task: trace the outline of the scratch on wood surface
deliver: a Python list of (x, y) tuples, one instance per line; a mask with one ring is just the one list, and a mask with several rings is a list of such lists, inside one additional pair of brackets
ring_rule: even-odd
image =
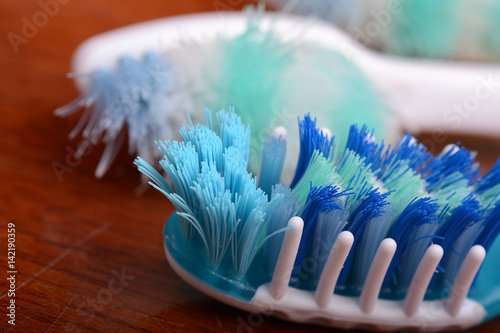
[[(65, 250), (58, 256), (47, 265), (24, 282), (15, 288), (17, 290), (21, 288), (28, 283), (42, 274), (48, 269), (52, 267), (75, 250), (97, 236), (108, 228), (108, 224), (103, 224), (89, 233), (78, 241), (76, 242), (74, 246), (70, 248)], [(8, 294), (6, 293), (0, 297), (1, 300)]]

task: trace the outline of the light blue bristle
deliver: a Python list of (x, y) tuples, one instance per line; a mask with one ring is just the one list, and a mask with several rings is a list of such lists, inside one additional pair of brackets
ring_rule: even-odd
[(474, 243), (480, 231), (481, 223), (483, 216), (483, 209), (475, 195), (470, 195), (462, 200), (462, 204), (455, 209), (451, 214), (440, 226), (437, 234), (443, 238), (438, 243), (444, 249), (444, 254), (441, 265), (445, 271), (441, 280), (451, 284), (454, 280), (459, 268), (470, 248)]
[(164, 194), (174, 193), (174, 191), (171, 187), (159, 172), (140, 157), (137, 157), (134, 163), (138, 168), (139, 171), (145, 175), (151, 180), (150, 184), (156, 188)]
[(314, 187), (311, 185), (310, 193), (305, 204), (301, 208), (299, 213), (304, 222), (304, 227), (297, 254), (291, 276), (292, 280), (297, 280), (308, 252), (310, 243), (315, 232), (318, 215), (322, 212), (328, 212), (337, 209), (341, 209), (341, 207), (337, 204), (338, 198), (346, 195), (346, 193), (342, 191), (337, 187), (333, 186), (319, 187)]
[[(354, 240), (351, 250), (344, 264), (344, 267), (339, 276), (337, 288), (342, 289), (349, 288), (351, 283), (350, 279), (351, 269), (354, 260), (356, 256), (363, 256), (360, 250), (360, 245), (363, 233), (367, 224), (373, 219), (380, 217), (384, 210), (384, 208), (388, 203), (387, 199), (388, 193), (381, 193), (379, 189), (366, 186), (363, 191), (352, 197), (350, 197), (346, 204), (346, 208), (349, 212), (345, 229), (353, 234)], [(359, 280), (359, 278), (355, 278), (354, 280)], [(351, 274), (357, 274), (355, 272)]]
[(397, 271), (410, 270), (414, 273), (421, 258), (417, 258), (418, 261), (408, 263), (407, 267), (401, 267), (401, 259), (406, 252), (411, 250), (412, 244), (410, 240), (415, 232), (424, 224), (434, 225), (437, 220), (436, 214), (439, 208), (438, 204), (429, 197), (413, 200), (397, 218), (389, 233), (389, 237), (395, 240), (397, 244), (397, 249), (387, 271), (383, 284), (383, 289), (389, 289), (392, 282), (400, 288)]
[(97, 144), (101, 138), (107, 146), (96, 171), (96, 176), (101, 177), (108, 169), (121, 146), (127, 133), (129, 142), (129, 151), (140, 154), (146, 161), (150, 162), (159, 155), (155, 155), (154, 140), (172, 137), (174, 132), (171, 126), (167, 122), (165, 114), (165, 106), (168, 102), (165, 92), (171, 84), (168, 75), (171, 67), (163, 55), (153, 51), (145, 53), (142, 59), (134, 59), (124, 55), (117, 63), (115, 67), (109, 70), (99, 69), (88, 75), (78, 77), (82, 80), (87, 79), (86, 89), (79, 98), (67, 105), (55, 111), (56, 115), (65, 116), (76, 112), (81, 108), (86, 108), (85, 112), (80, 121), (69, 136), (74, 138), (78, 132), (82, 131), (82, 136), (93, 144)]
[(242, 123), (240, 117), (235, 113), (234, 108), (230, 107), (228, 113), (224, 110), (219, 111), (216, 115), (219, 131), (219, 135), (222, 141), (223, 147), (225, 148), (233, 146), (240, 150), (241, 154), (248, 164), (250, 141), (250, 128)]
[(280, 181), (281, 174), (283, 167), (287, 148), (286, 145), (287, 143), (285, 139), (281, 137), (276, 137), (270, 136), (264, 144), (262, 158), (262, 162), (258, 182), (258, 187), (261, 188), (269, 197), (271, 194), (272, 187)]
[(223, 174), (225, 183), (225, 188), (230, 190), (232, 197), (233, 202), (236, 198), (236, 195), (241, 195), (246, 189), (247, 183), (250, 182), (251, 175), (246, 172), (246, 163), (240, 152), (237, 148), (233, 147), (229, 147), (225, 149), (224, 156), (224, 170)]
[(322, 153), (325, 158), (328, 159), (333, 145), (334, 138), (328, 138), (320, 129), (316, 128), (316, 119), (313, 121), (309, 114), (306, 114), (301, 122), (299, 118), (300, 153), (295, 175), (289, 187), (294, 188), (300, 180), (305, 172), (308, 166), (314, 151), (318, 151)]
[(203, 125), (199, 124), (194, 127), (190, 125), (182, 127), (179, 131), (181, 136), (186, 143), (190, 143), (194, 146), (199, 156), (200, 165), (202, 161), (207, 161), (210, 163), (215, 163), (217, 170), (222, 171), (223, 165), (223, 145), (221, 139), (214, 131)]
[(232, 245), (233, 265), (238, 277), (243, 277), (248, 270), (253, 259), (262, 245), (271, 237), (277, 234), (290, 229), (289, 227), (284, 227), (270, 234), (266, 233), (267, 229), (268, 219), (265, 213), (273, 214), (272, 210), (266, 209), (268, 205), (275, 206), (274, 202), (268, 203), (266, 194), (260, 189), (255, 189), (255, 178), (250, 178), (245, 185), (245, 189), (240, 197), (237, 195), (235, 202), (236, 212), (236, 216), (241, 222), (237, 229), (236, 235)]
[(170, 179), (177, 194), (181, 196), (192, 208), (196, 207), (196, 203), (195, 196), (191, 187), (194, 181), (196, 181), (200, 170), (199, 156), (191, 143), (183, 143), (165, 141), (166, 142), (156, 142), (165, 159), (160, 161), (160, 164)]
[(207, 247), (207, 252), (210, 262), (216, 267), (220, 265), (228, 248), (232, 241), (240, 222), (236, 217), (236, 211), (234, 203), (231, 200), (231, 193), (225, 190), (224, 178), (219, 173), (213, 163), (209, 164), (203, 160), (201, 173), (199, 175), (197, 181), (193, 183), (193, 190), (197, 197), (201, 207), (199, 220), (201, 220), (197, 229), (203, 241)]
[[(218, 112), (217, 117), (221, 138), (214, 132), (211, 111), (206, 108), (205, 115), (207, 126), (190, 124), (181, 128), (180, 133), (185, 142), (157, 142), (158, 147), (164, 158), (160, 163), (172, 182), (174, 190), (157, 171), (141, 158), (137, 158), (136, 163), (140, 171), (150, 178), (152, 185), (166, 195), (175, 207), (181, 223), (191, 227), (198, 235), (210, 263), (216, 268), (227, 258), (226, 252), (230, 252), (234, 273), (239, 278), (244, 277), (262, 245), (274, 236), (291, 229), (285, 226), (270, 230), (268, 216), (277, 216), (275, 210), (282, 216), (285, 208), (279, 201), (285, 197), (281, 194), (269, 202), (266, 194), (256, 186), (256, 181), (247, 171), (249, 139), (249, 128), (243, 125), (233, 110)], [(296, 201), (294, 207), (289, 207), (289, 214), (296, 214)], [(191, 236), (184, 241), (197, 242)]]
[[(298, 208), (298, 199), (292, 192), (290, 188), (281, 184), (278, 184), (272, 188), (271, 200), (268, 206), (269, 210), (267, 216), (269, 220), (267, 227), (267, 234), (271, 234), (287, 226), (288, 223), (291, 218), (296, 215)], [(273, 273), (281, 248), (284, 236), (284, 234), (280, 233), (266, 242), (264, 249), (263, 257), (264, 259), (264, 268), (269, 274)]]

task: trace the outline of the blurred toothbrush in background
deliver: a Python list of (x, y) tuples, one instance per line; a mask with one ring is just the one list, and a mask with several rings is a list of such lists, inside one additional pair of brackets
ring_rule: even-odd
[[(124, 140), (128, 129), (129, 149), (152, 163), (158, 153), (151, 145), (152, 140), (176, 138), (175, 130), (184, 120), (184, 110), (192, 111), (193, 121), (203, 120), (204, 115), (196, 112), (206, 106), (216, 109), (229, 105), (234, 106), (244, 121), (254, 128), (250, 144), (249, 169), (256, 174), (260, 165), (262, 144), (275, 126), (286, 127), (291, 145), (298, 146), (298, 133), (294, 124), (298, 116), (305, 111), (313, 111), (320, 122), (336, 133), (338, 142), (346, 142), (346, 124), (365, 122), (390, 142), (404, 129), (433, 132), (436, 136), (451, 132), (499, 136), (497, 123), (500, 119), (500, 67), (495, 65), (414, 60), (384, 55), (366, 48), (332, 25), (283, 13), (267, 13), (261, 7), (257, 10), (249, 9), (247, 13), (231, 12), (197, 14), (161, 19), (129, 26), (96, 36), (84, 42), (76, 51), (73, 61), (73, 72), (82, 95), (77, 101), (55, 112), (62, 117), (84, 108), (88, 108), (72, 135), (85, 128), (82, 133), (97, 144), (100, 138), (108, 145), (96, 171), (97, 178), (103, 176)], [(289, 151), (283, 175), (284, 181), (290, 181), (294, 171), (292, 166), (298, 158), (298, 151)], [(345, 17), (358, 16), (352, 8)]]
[[(96, 172), (97, 177), (103, 176), (120, 147), (127, 131), (130, 153), (139, 154), (149, 162), (159, 159), (157, 148), (150, 146), (155, 140), (176, 138), (176, 128), (185, 121), (185, 111), (189, 110), (194, 121), (204, 120), (204, 115), (200, 111), (205, 106), (217, 109), (228, 105), (234, 106), (243, 120), (254, 128), (250, 144), (249, 169), (256, 174), (260, 165), (262, 144), (276, 126), (287, 127), (290, 142), (298, 146), (298, 131), (295, 125), (297, 118), (305, 110), (313, 110), (324, 125), (337, 131), (337, 139), (345, 142), (348, 133), (345, 124), (357, 122), (369, 123), (378, 134), (385, 133), (388, 138), (395, 137), (399, 130), (391, 121), (390, 110), (384, 103), (376, 88), (346, 56), (337, 50), (322, 45), (322, 35), (328, 35), (330, 31), (327, 25), (313, 24), (296, 17), (265, 12), (262, 6), (257, 9), (250, 7), (246, 13), (232, 12), (197, 14), (168, 18), (142, 23), (108, 32), (85, 41), (76, 51), (73, 61), (73, 73), (82, 95), (72, 103), (57, 110), (56, 115), (66, 116), (82, 108), (86, 110), (71, 137), (80, 131), (96, 145), (101, 138), (107, 146)], [(298, 151), (294, 150), (288, 154), (284, 175), (285, 180), (291, 180), (294, 164), (298, 158)]]
[(487, 0), (474, 1), (468, 0), (446, 0), (442, 1), (422, 0), (369, 0), (365, 1), (325, 0), (300, 1), (294, 0), (268, 0), (279, 9), (286, 5), (294, 12), (335, 24), (350, 34), (358, 42), (340, 46), (337, 39), (331, 40), (329, 44), (342, 48), (386, 96), (388, 105), (402, 116), (404, 125), (415, 133), (419, 131), (435, 132), (439, 135), (446, 132), (499, 137), (498, 124), (500, 120), (500, 66), (495, 62), (500, 60), (500, 2)]

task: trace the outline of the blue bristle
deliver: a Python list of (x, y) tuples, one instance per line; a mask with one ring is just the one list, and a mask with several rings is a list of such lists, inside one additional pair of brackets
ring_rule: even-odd
[(328, 138), (320, 129), (316, 128), (316, 119), (312, 120), (309, 114), (306, 114), (301, 122), (300, 117), (299, 119), (300, 152), (295, 174), (290, 186), (292, 188), (294, 188), (301, 178), (306, 170), (314, 151), (316, 150), (322, 153), (324, 157), (328, 159), (333, 145), (334, 138)]
[(475, 189), (476, 193), (480, 194), (489, 189), (496, 186), (496, 185), (500, 184), (500, 158), (499, 158), (491, 169), (477, 182), (476, 187)]
[(483, 216), (483, 210), (477, 198), (472, 194), (463, 199), (462, 204), (455, 209), (451, 214), (440, 226), (438, 230), (438, 235), (444, 238), (437, 243), (444, 249), (444, 255), (440, 265), (444, 268), (445, 272), (441, 280), (447, 280), (447, 283), (452, 283), (465, 256), (476, 240), (479, 233)]
[(275, 137), (271, 136), (266, 141), (263, 148), (262, 161), (258, 182), (258, 187), (261, 188), (269, 197), (271, 194), (272, 187), (280, 181), (281, 174), (284, 164), (287, 146), (286, 145), (287, 143), (285, 139), (281, 137)]
[(479, 196), (483, 204), (487, 206), (498, 200), (500, 196), (500, 157), (491, 169), (479, 180), (475, 186), (475, 191)]
[[(296, 215), (298, 208), (298, 199), (292, 192), (290, 188), (281, 184), (278, 184), (272, 188), (271, 200), (268, 207), (267, 217), (269, 221), (267, 227), (267, 234), (271, 234), (287, 226), (288, 223), (291, 218)], [(281, 248), (284, 236), (284, 234), (282, 233), (270, 239), (269, 239), (264, 248), (264, 252), (263, 256), (264, 260), (264, 268), (269, 274), (273, 273)]]
[(499, 234), (500, 232), (500, 201), (497, 201), (488, 212), (487, 216), (482, 224), (482, 230), (476, 242), (478, 244), (483, 246), (487, 251), (491, 246)]
[(334, 186), (318, 187), (311, 186), (310, 192), (305, 204), (301, 209), (300, 214), (304, 222), (304, 227), (292, 273), (292, 280), (296, 280), (299, 276), (302, 266), (307, 255), (310, 243), (315, 231), (318, 215), (322, 212), (327, 212), (341, 208), (336, 202), (339, 197), (346, 195), (346, 192), (341, 192), (339, 188)]
[(354, 237), (354, 242), (350, 252), (344, 264), (344, 267), (339, 276), (337, 284), (337, 288), (342, 289), (349, 287), (349, 282), (351, 270), (355, 258), (359, 249), (359, 245), (361, 242), (363, 232), (367, 224), (373, 219), (380, 217), (383, 212), (384, 207), (388, 204), (387, 197), (389, 193), (384, 193), (382, 194), (378, 188), (371, 188), (365, 187), (364, 190), (348, 200), (346, 209), (348, 209), (349, 213), (345, 230), (350, 231)]
[(384, 210), (379, 217), (374, 218), (367, 222), (361, 237), (361, 241), (357, 244), (356, 255), (353, 262), (351, 277), (352, 285), (359, 290), (363, 285), (366, 279), (368, 272), (377, 250), (384, 238), (386, 238), (389, 230), (393, 223), (395, 215), (395, 211), (392, 204), (384, 208)]
[(401, 259), (405, 253), (411, 249), (412, 244), (410, 240), (412, 236), (422, 225), (427, 224), (432, 225), (437, 222), (437, 218), (436, 214), (440, 206), (429, 197), (414, 199), (397, 218), (389, 233), (389, 237), (395, 240), (397, 244), (397, 249), (387, 271), (383, 284), (383, 289), (388, 289), (392, 283), (398, 284), (396, 270), (407, 269), (415, 271), (418, 264), (421, 258), (417, 258), (419, 261), (409, 263), (408, 267), (400, 267)]
[(365, 124), (360, 128), (356, 125), (351, 125), (350, 128), (346, 148), (354, 152), (366, 160), (367, 166), (369, 163), (372, 167), (372, 170), (376, 170), (381, 163), (383, 159), (383, 145), (378, 145), (376, 141), (372, 129), (371, 132)]
[(317, 219), (315, 232), (312, 241), (311, 255), (312, 261), (316, 264), (312, 267), (312, 276), (316, 282), (319, 279), (332, 248), (339, 234), (345, 228), (348, 212), (346, 209), (337, 209), (326, 212), (320, 212)]
[(475, 160), (475, 154), (462, 147), (461, 148), (458, 143), (437, 156), (424, 167), (421, 172), (424, 180), (428, 183), (427, 188), (430, 192), (437, 188), (441, 188), (443, 183), (445, 183), (458, 171), (468, 183), (470, 185), (474, 184), (480, 177), (480, 170)]

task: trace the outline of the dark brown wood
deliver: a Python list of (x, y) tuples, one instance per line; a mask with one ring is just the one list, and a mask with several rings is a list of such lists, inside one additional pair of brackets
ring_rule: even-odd
[[(161, 17), (194, 12), (216, 10), (215, 6), (242, 8), (244, 0), (205, 1), (201, 0), (167, 1), (144, 0), (140, 1), (96, 0), (76, 1), (58, 0), (62, 3), (53, 15), (15, 52), (7, 36), (11, 32), (22, 36), (23, 17), (31, 21), (41, 9), (39, 1), (0, 1), (0, 132), (2, 136), (0, 143), (0, 266), (0, 331), (39, 332), (121, 332), (144, 331), (192, 332), (197, 331), (224, 332), (251, 331), (242, 329), (241, 323), (255, 324), (254, 331), (275, 332), (327, 332), (326, 328), (298, 325), (267, 317), (261, 322), (246, 313), (221, 304), (194, 290), (175, 275), (165, 260), (161, 233), (164, 222), (173, 208), (158, 192), (150, 190), (140, 196), (133, 194), (139, 183), (139, 174), (132, 165), (133, 159), (123, 150), (109, 173), (100, 181), (92, 176), (103, 147), (94, 147), (79, 162), (68, 158), (68, 151), (74, 150), (82, 141), (80, 137), (72, 141), (67, 141), (67, 136), (81, 114), (64, 119), (53, 117), (53, 110), (76, 97), (77, 93), (72, 82), (64, 76), (69, 70), (71, 56), (77, 45), (87, 38), (104, 31), (133, 23)], [(16, 326), (8, 325), (5, 314), (8, 299), (6, 277), (7, 265), (6, 234), (9, 221), (16, 224), (17, 309)], [(468, 138), (480, 152), (479, 159), (490, 166), (499, 153), (499, 144), (485, 139)], [(72, 169), (64, 174), (60, 182), (52, 167), (55, 161)], [(485, 332), (498, 328), (500, 320), (495, 320), (472, 331)]]

